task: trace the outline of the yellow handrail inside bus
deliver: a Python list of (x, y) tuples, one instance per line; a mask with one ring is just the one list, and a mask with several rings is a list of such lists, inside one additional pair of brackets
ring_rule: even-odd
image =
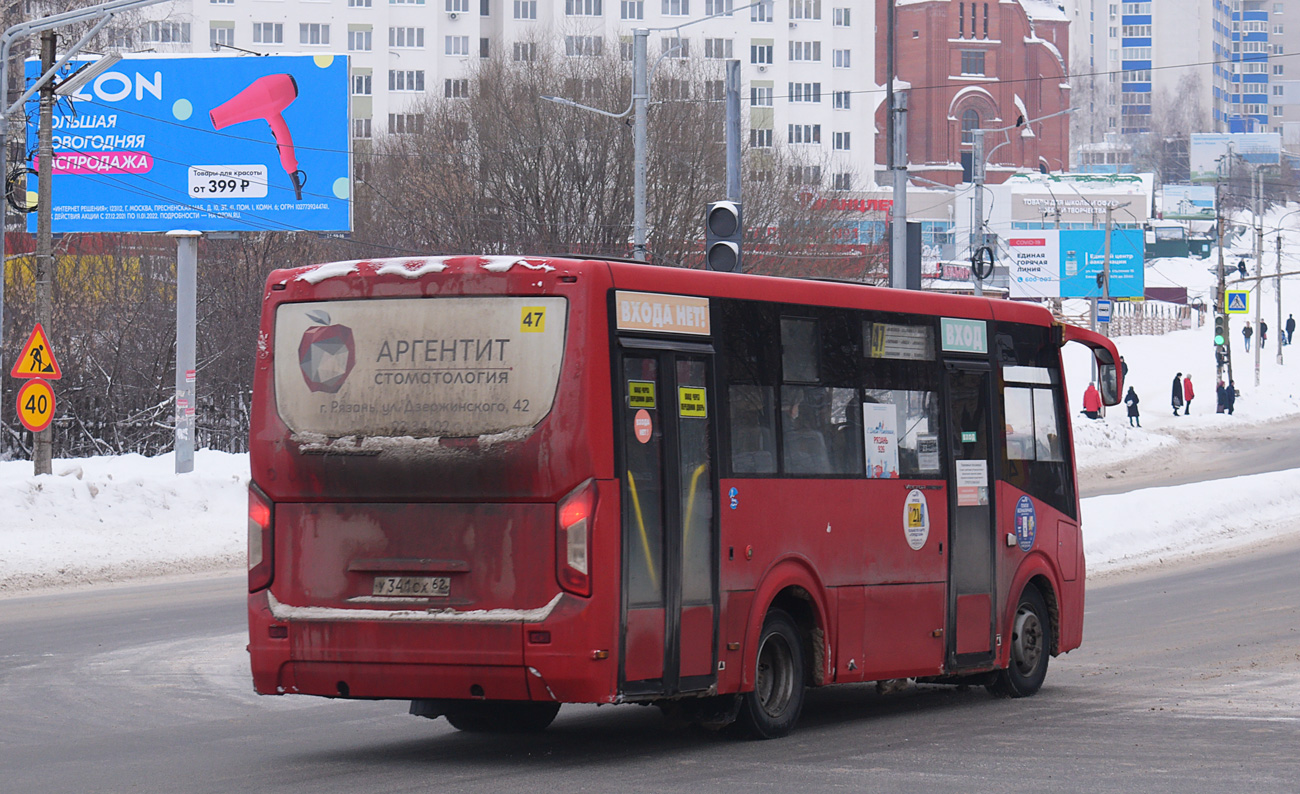
[(638, 525), (648, 571), (653, 587), (658, 590), (657, 576), (651, 555), (651, 551), (634, 476), (631, 471), (627, 472), (629, 488)]
[(694, 502), (699, 478), (705, 471), (707, 467), (708, 463), (703, 463), (698, 466), (693, 473), (689, 490), (683, 537), (683, 551), (689, 548), (689, 537), (694, 514)]

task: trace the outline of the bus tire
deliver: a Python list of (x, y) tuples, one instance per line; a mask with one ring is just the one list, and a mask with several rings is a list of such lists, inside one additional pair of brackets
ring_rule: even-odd
[(480, 733), (536, 733), (545, 730), (555, 718), (560, 708), (558, 703), (515, 701), (456, 701), (447, 703), (443, 714), (451, 725), (461, 731)]
[(799, 717), (805, 698), (805, 669), (801, 635), (792, 618), (783, 610), (773, 609), (766, 615), (756, 654), (754, 689), (743, 694), (735, 729), (741, 734), (752, 738), (769, 739), (782, 737), (790, 733)]
[(1032, 585), (1027, 585), (1021, 595), (1012, 624), (1009, 665), (1006, 669), (998, 671), (994, 681), (986, 687), (992, 694), (1001, 697), (1017, 698), (1031, 696), (1040, 690), (1046, 676), (1052, 641), (1052, 626), (1046, 603), (1038, 589)]

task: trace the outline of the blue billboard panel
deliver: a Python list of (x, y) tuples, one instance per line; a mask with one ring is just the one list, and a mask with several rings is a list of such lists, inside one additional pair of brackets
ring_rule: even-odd
[[(1060, 273), (1060, 297), (1067, 298), (1102, 297), (1102, 292), (1097, 283), (1097, 275), (1103, 271), (1105, 259), (1105, 229), (1091, 230), (1064, 230), (1060, 232), (1060, 246), (1062, 258)], [(1144, 242), (1142, 229), (1114, 229), (1111, 233), (1111, 246), (1109, 270), (1109, 296), (1113, 298), (1142, 298), (1144, 294)], [(1072, 256), (1076, 262), (1074, 267), (1069, 266)]]
[[(245, 57), (193, 55), (175, 56), (127, 56), (74, 93), (59, 99), (54, 112), (53, 225), (54, 232), (161, 232), (179, 229), (206, 231), (351, 231), (348, 58), (329, 55)], [(28, 150), (35, 160), (38, 113), (35, 99), (28, 104)], [(26, 62), (28, 83), (39, 76), (39, 62)], [(36, 214), (28, 214), (28, 230), (35, 232)]]
[[(1019, 231), (1007, 238), (1010, 295), (1014, 298), (1102, 298), (1103, 292), (1096, 279), (1105, 267), (1105, 229), (1071, 230), (1052, 230)], [(1113, 298), (1141, 298), (1144, 294), (1144, 248), (1143, 231), (1136, 229), (1114, 229), (1111, 233), (1111, 246), (1109, 272), (1109, 296)]]

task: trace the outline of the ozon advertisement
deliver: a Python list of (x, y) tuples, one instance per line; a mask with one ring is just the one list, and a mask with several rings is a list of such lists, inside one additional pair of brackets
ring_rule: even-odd
[[(351, 231), (349, 131), (348, 58), (339, 55), (246, 57), (221, 55), (127, 56), (74, 92), (57, 98), (53, 121), (53, 228), (55, 232), (263, 231), (268, 230)], [(29, 166), (37, 171), (38, 106), (35, 98), (27, 104)], [(28, 81), (40, 76), (40, 62), (31, 59), (25, 64)], [(73, 61), (58, 79), (66, 77), (86, 62)], [(28, 231), (35, 231), (36, 213), (28, 214)]]

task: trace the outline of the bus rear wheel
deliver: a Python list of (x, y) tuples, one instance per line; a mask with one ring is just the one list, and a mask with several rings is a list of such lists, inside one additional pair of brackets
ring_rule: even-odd
[(800, 714), (805, 696), (805, 675), (803, 650), (799, 632), (792, 618), (782, 610), (772, 610), (767, 615), (759, 640), (755, 671), (754, 689), (742, 695), (741, 706), (735, 728), (744, 735), (762, 739), (778, 738), (787, 735), (792, 729)]
[(483, 733), (534, 733), (542, 731), (548, 727), (557, 715), (560, 705), (556, 703), (548, 703), (513, 701), (461, 701), (449, 703), (445, 706), (444, 715), (451, 725), (461, 731)]
[(986, 688), (996, 696), (1014, 698), (1031, 696), (1039, 691), (1045, 679), (1052, 642), (1052, 628), (1046, 602), (1037, 588), (1031, 585), (1022, 592), (1012, 626), (1009, 667), (997, 673), (994, 682)]

